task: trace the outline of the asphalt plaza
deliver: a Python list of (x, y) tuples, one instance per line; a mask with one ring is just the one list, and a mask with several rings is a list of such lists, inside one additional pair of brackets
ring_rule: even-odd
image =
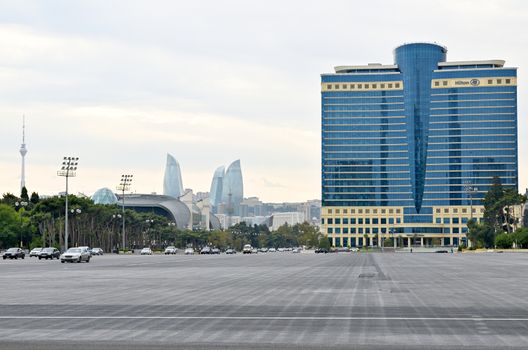
[(30, 259), (0, 261), (0, 349), (60, 349), (74, 346), (81, 349), (167, 348), (216, 349), (352, 348), (449, 349), (526, 348), (528, 344), (528, 277), (528, 254), (519, 253), (439, 254), (380, 253), (296, 254), (279, 252), (253, 255), (187, 256), (183, 255), (123, 256), (107, 255), (94, 257), (89, 263), (62, 264), (57, 261)]

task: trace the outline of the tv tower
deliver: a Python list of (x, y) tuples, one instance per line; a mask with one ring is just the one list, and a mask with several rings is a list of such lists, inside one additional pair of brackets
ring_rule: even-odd
[(25, 187), (25, 156), (27, 152), (25, 141), (25, 115), (23, 115), (23, 126), (22, 143), (19, 151), (22, 157), (21, 172), (21, 185), (20, 189), (22, 192), (22, 188)]

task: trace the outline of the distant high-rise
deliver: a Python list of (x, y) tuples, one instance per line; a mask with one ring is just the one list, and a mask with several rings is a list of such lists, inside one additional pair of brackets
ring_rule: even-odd
[(216, 209), (221, 202), (223, 189), (223, 183), (225, 171), (225, 166), (220, 166), (215, 171), (211, 185), (210, 194), (210, 201), (211, 205)]
[(238, 214), (239, 207), (241, 202), (243, 198), (243, 182), (241, 170), (240, 160), (236, 160), (228, 167), (223, 180), (222, 197), (222, 202), (227, 205), (229, 214)]
[(21, 164), (21, 185), (20, 189), (24, 188), (25, 186), (25, 157), (27, 153), (27, 151), (25, 141), (25, 116), (23, 116), (22, 140), (22, 143), (19, 151), (22, 157)]
[(164, 189), (163, 194), (169, 196), (177, 198), (183, 195), (183, 187), (180, 167), (179, 164), (173, 156), (167, 153), (167, 158), (165, 171), (164, 178)]

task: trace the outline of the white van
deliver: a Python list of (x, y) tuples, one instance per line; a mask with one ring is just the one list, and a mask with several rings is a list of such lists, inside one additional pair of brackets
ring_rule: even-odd
[(243, 250), (243, 254), (251, 254), (253, 249), (251, 245), (250, 244), (246, 244), (245, 246), (244, 244)]

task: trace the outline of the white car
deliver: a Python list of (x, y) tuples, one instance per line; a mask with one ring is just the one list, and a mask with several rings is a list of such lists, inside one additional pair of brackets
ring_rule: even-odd
[(61, 263), (70, 262), (76, 262), (81, 263), (79, 262), (86, 261), (88, 264), (90, 261), (91, 255), (87, 248), (88, 247), (77, 247), (75, 248), (70, 248), (64, 253), (60, 256)]
[(151, 248), (146, 247), (142, 249), (140, 253), (140, 255), (152, 255), (152, 251)]
[(274, 248), (269, 248), (268, 252), (276, 252), (276, 249)]
[(245, 246), (244, 244), (243, 250), (243, 254), (251, 254), (253, 253), (253, 249), (251, 245), (250, 244), (246, 244)]
[(184, 252), (185, 255), (193, 255), (194, 253), (194, 249), (189, 247), (190, 248), (186, 248)]
[(169, 246), (165, 249), (164, 254), (167, 255), (172, 254), (176, 254), (178, 249), (176, 247), (172, 246)]
[(38, 247), (40, 248), (33, 248), (30, 252), (29, 256), (32, 257), (38, 257), (43, 248), (42, 248)]

